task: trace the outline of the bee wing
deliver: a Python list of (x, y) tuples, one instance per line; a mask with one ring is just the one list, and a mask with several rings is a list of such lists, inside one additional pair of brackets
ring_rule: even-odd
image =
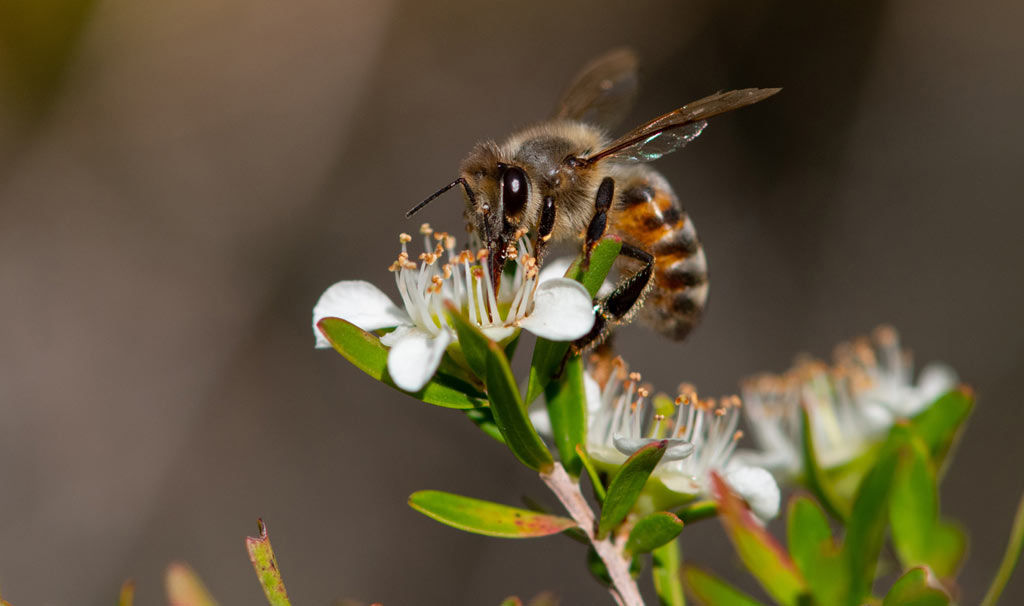
[(617, 48), (593, 60), (582, 69), (562, 96), (555, 114), (555, 118), (575, 120), (607, 128), (611, 128), (621, 121), (632, 107), (638, 88), (638, 57), (630, 48)]
[(650, 162), (684, 146), (701, 134), (706, 125), (706, 120), (717, 115), (753, 104), (779, 92), (780, 88), (760, 89), (751, 88), (717, 93), (691, 103), (646, 123), (617, 139), (604, 149), (584, 159), (585, 163), (590, 164), (602, 159), (625, 163)]

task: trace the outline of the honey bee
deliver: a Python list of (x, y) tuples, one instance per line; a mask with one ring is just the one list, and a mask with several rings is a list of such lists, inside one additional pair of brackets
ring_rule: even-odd
[(715, 93), (649, 121), (611, 141), (605, 134), (630, 109), (637, 91), (637, 56), (630, 49), (616, 49), (587, 64), (567, 88), (552, 119), (513, 133), (502, 143), (487, 140), (476, 145), (461, 165), (460, 176), (409, 211), (407, 218), (452, 187), (463, 186), (467, 228), (477, 233), (488, 251), (492, 283), (498, 285), (509, 248), (518, 236), (528, 230), (533, 234), (535, 253), (540, 263), (549, 241), (583, 240), (585, 261), (605, 233), (620, 237), (623, 243), (620, 262), (623, 277), (609, 296), (595, 302), (597, 320), (591, 332), (572, 344), (577, 353), (602, 343), (613, 325), (630, 321), (634, 315), (662, 334), (681, 341), (697, 323), (708, 298), (707, 260), (694, 226), (665, 178), (646, 164), (686, 145), (702, 133), (708, 118), (761, 101), (779, 92), (778, 88), (736, 90)]

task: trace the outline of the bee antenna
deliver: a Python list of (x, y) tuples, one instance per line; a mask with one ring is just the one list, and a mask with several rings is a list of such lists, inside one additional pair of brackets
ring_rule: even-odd
[(475, 198), (465, 179), (461, 177), (443, 187), (405, 213), (406, 218), (410, 218), (433, 200), (457, 185), (462, 185), (471, 203), (475, 203)]

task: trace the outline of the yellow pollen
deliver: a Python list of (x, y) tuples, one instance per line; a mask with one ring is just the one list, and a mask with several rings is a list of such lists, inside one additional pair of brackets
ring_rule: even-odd
[(641, 379), (641, 374), (638, 372), (634, 372), (629, 373), (629, 377), (631, 380), (639, 382)]
[(420, 233), (426, 235), (432, 234), (433, 230), (429, 224), (430, 223), (423, 223), (420, 227)]
[(452, 266), (449, 264), (445, 264), (442, 268), (444, 279), (450, 279), (452, 276)]
[(744, 434), (742, 430), (738, 430), (734, 433), (733, 438), (735, 441), (739, 441), (743, 436)]
[(647, 398), (649, 394), (649, 390), (645, 387), (639, 387), (638, 390), (638, 395), (642, 398)]
[(399, 239), (401, 243), (407, 243), (411, 241), (412, 237), (408, 234), (403, 232), (399, 235)]

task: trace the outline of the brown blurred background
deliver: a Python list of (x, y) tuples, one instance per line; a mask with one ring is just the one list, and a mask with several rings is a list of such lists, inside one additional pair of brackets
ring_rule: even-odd
[[(685, 345), (672, 344), (638, 328), (621, 333), (621, 352), (654, 383), (669, 389), (685, 378), (709, 393), (733, 392), (740, 378), (761, 369), (782, 370), (799, 350), (825, 356), (836, 342), (891, 321), (921, 361), (946, 360), (980, 393), (980, 403), (944, 487), (946, 514), (962, 519), (973, 535), (961, 603), (977, 604), (1000, 558), (1024, 474), (1024, 419), (1016, 386), (1024, 359), (1022, 252), (1024, 4), (1001, 1), (686, 2), (644, 1), (624, 5), (327, 0), (166, 2), (111, 0), (0, 0), (0, 586), (12, 605), (113, 604), (122, 578), (136, 579), (140, 605), (162, 602), (162, 570), (172, 558), (191, 562), (223, 604), (262, 602), (241, 539), (266, 518), (294, 604), (327, 605), (342, 597), (390, 604), (495, 604), (506, 595), (556, 589), (568, 604), (609, 603), (583, 567), (579, 545), (560, 538), (519, 542), (488, 539), (450, 530), (408, 509), (404, 499), (418, 488), (438, 488), (516, 504), (523, 494), (543, 496), (541, 483), (458, 414), (418, 403), (371, 381), (333, 353), (312, 350), (310, 307), (325, 287), (341, 278), (366, 278), (392, 292), (389, 273), (404, 210), (452, 177), (472, 143), (545, 116), (579, 65), (614, 45), (638, 48), (645, 69), (637, 122), (719, 89), (783, 85), (785, 92), (758, 106), (717, 119), (696, 144), (656, 164), (676, 187), (700, 230), (713, 272), (711, 307), (705, 322)], [(714, 522), (684, 532), (685, 555), (750, 586)], [(435, 224), (457, 230), (461, 202), (452, 194), (420, 215)], [(1024, 574), (1018, 573), (1002, 602), (1024, 601)]]

